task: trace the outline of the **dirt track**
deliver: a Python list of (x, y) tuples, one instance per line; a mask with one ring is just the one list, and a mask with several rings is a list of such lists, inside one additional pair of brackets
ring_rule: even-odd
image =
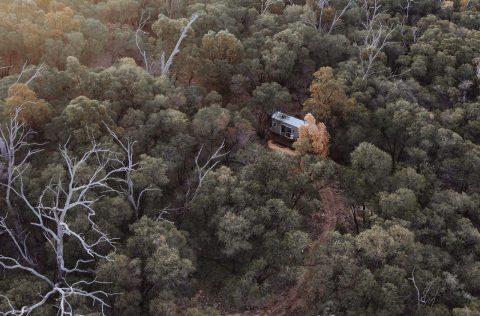
[(285, 146), (282, 146), (272, 140), (269, 140), (267, 144), (267, 147), (272, 150), (275, 151), (283, 153), (287, 155), (294, 156), (298, 156), (299, 154), (299, 153)]
[(268, 306), (263, 309), (230, 316), (286, 316), (295, 315), (295, 311), (302, 310), (306, 303), (302, 295), (308, 287), (311, 278), (312, 268), (308, 266), (314, 265), (313, 256), (314, 250), (323, 244), (327, 243), (331, 232), (335, 230), (338, 224), (344, 225), (348, 228), (352, 228), (352, 224), (350, 218), (348, 203), (338, 191), (331, 187), (327, 187), (319, 191), (320, 198), (322, 203), (322, 210), (312, 215), (313, 227), (313, 242), (309, 247), (305, 259), (305, 264), (306, 268), (296, 284), (292, 287), (275, 296), (267, 305)]

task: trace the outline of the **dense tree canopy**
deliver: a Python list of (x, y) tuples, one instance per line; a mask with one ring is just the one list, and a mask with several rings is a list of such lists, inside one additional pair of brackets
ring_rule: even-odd
[[(0, 0), (0, 227), (0, 314), (5, 315), (334, 315), (479, 315), (480, 303), (480, 2), (424, 0), (47, 0), (20, 1)], [(291, 149), (272, 145), (271, 115), (277, 110), (305, 120)]]

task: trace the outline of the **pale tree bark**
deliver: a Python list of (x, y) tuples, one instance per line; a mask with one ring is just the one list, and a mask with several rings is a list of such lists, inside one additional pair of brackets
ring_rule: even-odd
[(405, 0), (404, 4), (402, 5), (401, 6), (404, 19), (403, 19), (404, 21), (408, 20), (410, 14), (410, 10), (414, 7), (412, 6), (417, 2), (414, 0)]
[[(56, 265), (56, 272), (53, 276), (50, 271), (44, 271), (29, 262), (28, 252), (26, 248), (26, 240), (14, 242), (22, 260), (18, 260), (14, 257), (0, 254), (0, 266), (7, 272), (13, 270), (26, 273), (46, 284), (47, 288), (37, 302), (24, 306), (16, 306), (4, 295), (0, 296), (7, 304), (9, 308), (2, 315), (27, 315), (48, 301), (55, 300), (59, 315), (73, 315), (74, 311), (71, 303), (73, 297), (82, 297), (90, 301), (98, 306), (102, 314), (107, 306), (106, 299), (112, 294), (90, 288), (103, 283), (89, 276), (95, 272), (88, 268), (88, 264), (98, 259), (111, 260), (108, 255), (97, 250), (99, 246), (113, 248), (114, 239), (109, 236), (98, 227), (94, 220), (96, 213), (93, 205), (107, 193), (118, 192), (110, 185), (118, 182), (117, 176), (128, 171), (126, 166), (115, 167), (119, 155), (99, 145), (92, 138), (91, 148), (80, 157), (73, 157), (65, 145), (59, 149), (66, 169), (66, 179), (54, 176), (37, 199), (33, 201), (25, 191), (24, 180), (21, 174), (16, 180), (19, 184), (10, 187), (22, 203), (24, 208), (33, 216), (32, 228), (39, 230), (51, 247)], [(69, 214), (84, 212), (88, 223), (90, 235), (88, 241), (83, 234), (71, 228), (67, 219)], [(66, 237), (71, 242), (76, 242), (84, 256), (80, 259), (68, 263), (64, 251)], [(4, 217), (0, 222), (0, 230), (12, 238)], [(70, 282), (68, 276), (75, 273), (75, 282)], [(88, 177), (85, 178), (85, 166), (90, 166)]]
[(23, 109), (21, 106), (16, 109), (15, 114), (11, 117), (7, 123), (0, 125), (0, 152), (5, 164), (5, 173), (4, 186), (6, 191), (5, 196), (6, 203), (9, 209), (12, 210), (11, 195), (13, 184), (25, 171), (27, 167), (27, 162), (32, 155), (39, 153), (42, 149), (35, 149), (31, 148), (42, 144), (35, 143), (30, 141), (35, 132), (23, 123), (19, 122), (19, 115)]
[(368, 1), (370, 0), (364, 0), (363, 8), (365, 9), (366, 18), (363, 25), (366, 32), (363, 41), (363, 48), (360, 53), (361, 54), (360, 58), (362, 71), (362, 80), (367, 81), (370, 76), (374, 74), (373, 67), (376, 60), (385, 47), (393, 42), (388, 41), (395, 29), (394, 27), (389, 27), (385, 26), (381, 23), (378, 23), (378, 18), (383, 12), (380, 11), (381, 5), (378, 0)]
[(165, 220), (163, 217), (173, 212), (181, 212), (185, 210), (190, 203), (194, 201), (197, 195), (199, 190), (205, 182), (208, 175), (220, 162), (222, 157), (226, 156), (230, 152), (222, 152), (225, 148), (225, 141), (223, 141), (212, 154), (209, 155), (204, 162), (200, 161), (204, 146), (202, 145), (197, 154), (194, 161), (195, 165), (194, 174), (192, 179), (188, 181), (187, 186), (182, 205), (178, 207), (172, 208), (170, 205), (160, 210), (157, 220)]
[(415, 289), (416, 299), (417, 302), (417, 306), (419, 309), (421, 305), (433, 305), (438, 295), (438, 289), (433, 289), (434, 281), (429, 282), (423, 290), (421, 290), (418, 284), (417, 284), (414, 272), (415, 272), (415, 268), (411, 274), (411, 278), (408, 278), (412, 283)]
[[(187, 36), (187, 34), (192, 25), (198, 18), (198, 14), (193, 14), (185, 27), (183, 28), (174, 48), (167, 58), (165, 51), (162, 52), (159, 63), (160, 74), (168, 76), (175, 57), (180, 51), (181, 44)], [(149, 74), (153, 74), (153, 70), (158, 63), (151, 62), (147, 52), (145, 48), (141, 44), (141, 36), (147, 33), (144, 30), (145, 26), (149, 23), (151, 17), (146, 17), (143, 12), (137, 25), (137, 28), (135, 34), (135, 42), (138, 49), (143, 60), (145, 69)]]
[(304, 23), (313, 27), (319, 32), (324, 33), (331, 34), (335, 29), (338, 25), (342, 18), (349, 9), (351, 9), (355, 2), (355, 0), (348, 0), (344, 7), (337, 10), (335, 7), (335, 14), (331, 22), (326, 24), (324, 21), (325, 10), (329, 8), (334, 8), (331, 4), (330, 0), (317, 0), (315, 3), (316, 7), (311, 16), (303, 16), (302, 20)]
[(276, 0), (260, 0), (261, 2), (260, 12), (261, 14), (265, 14), (267, 13), (270, 6), (276, 2)]
[(147, 192), (158, 191), (161, 189), (156, 188), (152, 185), (142, 189), (137, 188), (133, 180), (133, 173), (141, 171), (138, 163), (134, 161), (134, 147), (136, 142), (128, 138), (123, 141), (119, 138), (117, 134), (107, 126), (106, 126), (110, 134), (115, 140), (123, 152), (123, 157), (117, 160), (118, 164), (125, 170), (123, 178), (117, 179), (121, 186), (116, 190), (126, 198), (134, 212), (135, 219), (139, 219), (142, 198)]
[(17, 79), (15, 83), (19, 83), (21, 78), (29, 71), (33, 68), (34, 70), (33, 74), (28, 78), (24, 84), (28, 85), (34, 80), (40, 76), (41, 74), (46, 68), (45, 64), (41, 64), (37, 66), (28, 65), (28, 62), (25, 62), (20, 73), (17, 78)]
[(198, 18), (198, 14), (193, 14), (186, 26), (184, 27), (176, 44), (173, 50), (167, 59), (166, 61), (165, 58), (165, 52), (162, 52), (161, 58), (160, 61), (160, 69), (161, 75), (168, 75), (170, 71), (170, 67), (172, 66), (174, 58), (180, 51), (180, 47), (184, 39), (186, 38), (188, 30), (190, 29), (192, 25)]
[(410, 11), (413, 7), (413, 5), (417, 2), (413, 0), (405, 0), (404, 4), (401, 4), (400, 6), (402, 10), (402, 21), (400, 25), (400, 32), (403, 39), (404, 45), (406, 48), (405, 33), (405, 28), (410, 16)]
[(13, 243), (15, 251), (19, 254), (19, 260), (21, 260), (31, 267), (36, 266), (36, 262), (34, 260), (30, 255), (28, 250), (27, 243), (28, 234), (22, 231), (18, 232), (19, 228), (15, 226), (11, 228), (7, 223), (7, 219), (8, 215), (3, 215), (5, 216), (0, 217), (0, 236), (5, 235)]
[(329, 6), (329, 0), (317, 0), (317, 6), (319, 7), (320, 11), (318, 20), (317, 31), (318, 29), (321, 33), (323, 30), (323, 21), (324, 9)]
[(336, 27), (338, 23), (347, 11), (348, 10), (351, 8), (354, 3), (354, 0), (349, 0), (342, 10), (338, 11), (336, 11), (334, 17), (330, 26), (328, 30), (328, 34), (330, 34)]
[(145, 12), (142, 12), (140, 19), (137, 25), (137, 28), (135, 32), (135, 44), (141, 55), (143, 60), (145, 69), (147, 73), (151, 73), (151, 68), (149, 63), (149, 59), (146, 50), (142, 47), (141, 42), (141, 38), (142, 34), (146, 34), (147, 33), (143, 30), (150, 20), (149, 16), (145, 17)]
[(193, 190), (189, 184), (189, 188), (188, 186), (187, 196), (190, 196), (190, 201), (194, 200), (197, 194), (199, 189), (200, 189), (209, 173), (220, 163), (219, 159), (227, 155), (229, 152), (222, 153), (225, 147), (225, 141), (222, 141), (221, 145), (216, 149), (214, 153), (208, 156), (204, 163), (200, 163), (200, 157), (202, 153), (203, 149), (203, 144), (195, 157), (195, 164), (196, 184)]

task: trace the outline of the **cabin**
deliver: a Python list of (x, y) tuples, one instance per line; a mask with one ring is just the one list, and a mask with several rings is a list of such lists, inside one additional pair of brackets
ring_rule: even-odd
[(270, 131), (275, 134), (279, 135), (287, 139), (292, 141), (296, 141), (299, 137), (299, 130), (301, 125), (306, 125), (305, 121), (288, 115), (278, 111), (273, 113), (271, 117), (271, 122)]

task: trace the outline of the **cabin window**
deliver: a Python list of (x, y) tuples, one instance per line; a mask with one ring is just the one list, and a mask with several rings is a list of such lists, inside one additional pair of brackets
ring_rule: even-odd
[(272, 121), (272, 127), (276, 127), (277, 125), (278, 124), (274, 121)]
[(290, 138), (292, 133), (292, 129), (289, 127), (282, 124), (281, 127), (281, 132), (282, 136), (284, 136), (288, 138)]

